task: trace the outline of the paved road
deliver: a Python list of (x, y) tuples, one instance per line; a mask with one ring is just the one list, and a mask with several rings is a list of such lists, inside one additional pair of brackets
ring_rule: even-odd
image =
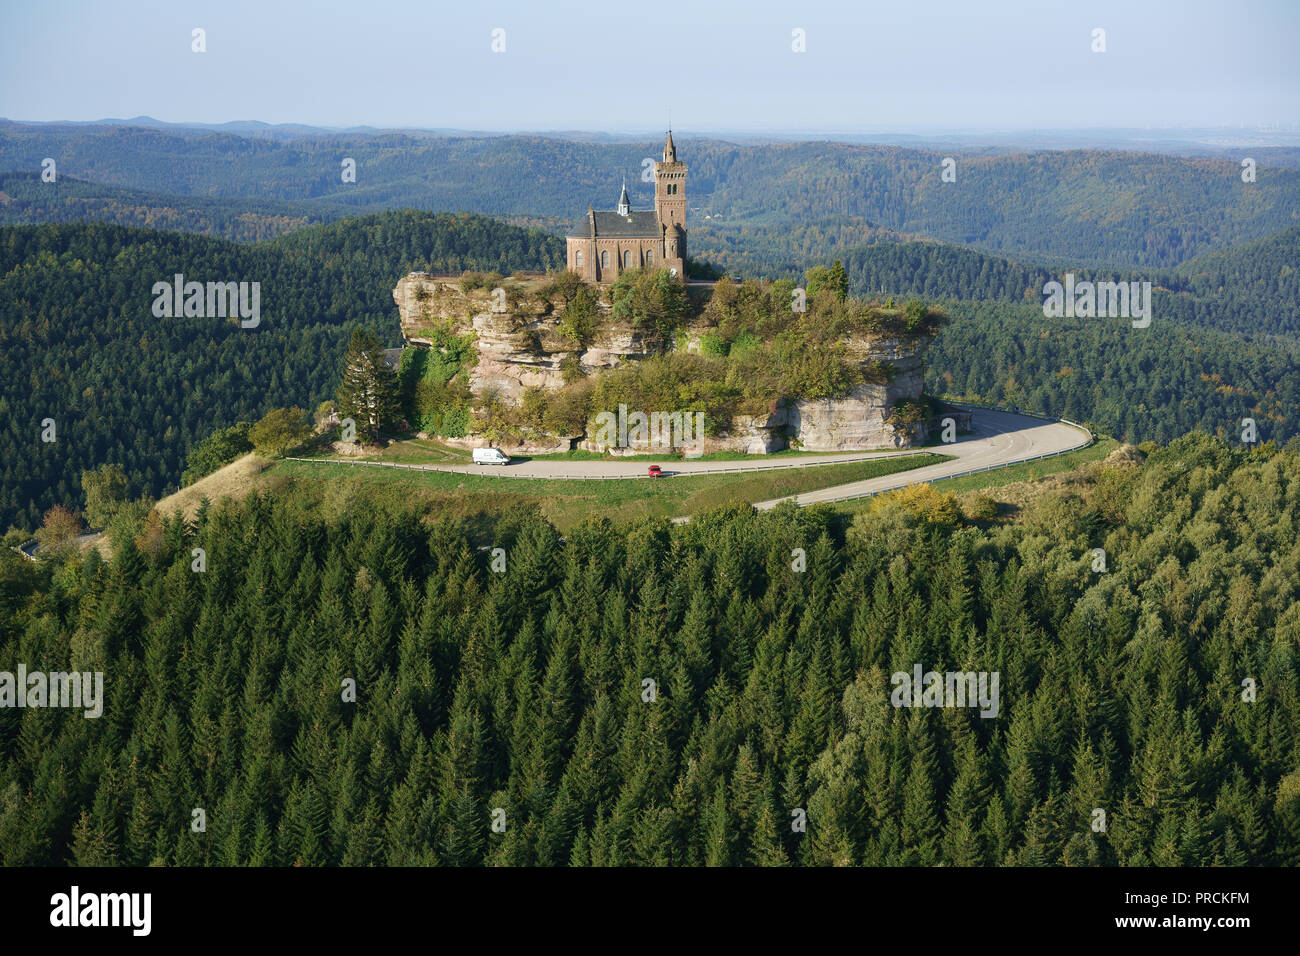
[[(15, 548), (26, 557), (35, 560), (36, 555), (40, 548), (39, 541), (33, 538)], [(78, 536), (77, 543), (79, 548), (84, 548), (87, 543), (99, 537), (102, 532), (88, 532)]]
[[(493, 465), (411, 464), (366, 462), (349, 459), (293, 459), (316, 461), (327, 460), (332, 462), (450, 472), (502, 478), (605, 479), (647, 478), (650, 461), (623, 461), (616, 459), (577, 460), (559, 459), (529, 459), (525, 456), (517, 456), (510, 465)], [(907, 449), (873, 452), (801, 455), (796, 458), (782, 456), (769, 459), (753, 459), (726, 461), (658, 461), (665, 476), (746, 472), (904, 457), (931, 450), (951, 454), (950, 446), (932, 449)]]
[[(674, 462), (661, 464), (665, 475), (749, 472), (780, 468), (803, 467), (915, 455), (933, 451), (952, 456), (952, 460), (907, 471), (791, 496), (800, 506), (871, 495), (903, 485), (932, 481), (982, 468), (1002, 466), (1087, 445), (1089, 437), (1084, 430), (1057, 422), (980, 408), (973, 410), (973, 433), (959, 437), (957, 442), (931, 448), (857, 454), (814, 455), (767, 460)], [(361, 467), (387, 467), (450, 472), (519, 479), (538, 478), (647, 478), (648, 463), (599, 460), (529, 460), (506, 466), (452, 465), (409, 465), (397, 463), (361, 462), (350, 459), (327, 459)], [(36, 548), (33, 540), (17, 549), (34, 560)], [(758, 509), (771, 509), (786, 497), (755, 503)], [(94, 533), (80, 536), (82, 544), (98, 535)], [(678, 523), (689, 521), (687, 516), (672, 519)]]
[[(927, 482), (986, 467), (1005, 465), (1048, 454), (1070, 450), (1088, 442), (1088, 433), (1072, 426), (1014, 414), (977, 409), (973, 415), (974, 434), (962, 437), (957, 443), (936, 448), (940, 452), (955, 456), (953, 460), (908, 471), (791, 496), (800, 506), (866, 496), (907, 484)], [(769, 509), (785, 499), (775, 499), (755, 504), (758, 509)]]
[[(904, 484), (931, 481), (980, 468), (1008, 464), (1081, 446), (1089, 439), (1084, 431), (1064, 424), (1003, 412), (976, 408), (973, 415), (973, 434), (960, 436), (957, 442), (931, 448), (867, 453), (820, 455), (741, 461), (690, 461), (662, 463), (665, 476), (759, 471), (901, 457), (933, 451), (953, 456), (951, 461), (878, 478), (841, 485), (792, 497), (801, 505), (864, 496)], [(531, 459), (506, 466), (468, 465), (413, 465), (357, 462), (347, 459), (329, 459), (366, 467), (393, 467), (519, 479), (536, 478), (646, 478), (648, 464), (644, 461)], [(758, 508), (771, 508), (783, 498), (757, 503)]]

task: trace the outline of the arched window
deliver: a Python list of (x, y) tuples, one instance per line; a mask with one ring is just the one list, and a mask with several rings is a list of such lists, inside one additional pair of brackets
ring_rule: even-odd
[(575, 256), (575, 264), (579, 267), (583, 266), (584, 262), (584, 255), (582, 251), (578, 249)]
[(600, 264), (602, 268), (608, 268), (609, 264), (609, 256), (608, 251), (602, 251), (600, 255)]
[(630, 250), (624, 252), (623, 263), (623, 269), (632, 269), (632, 254)]
[(646, 250), (645, 259), (647, 266), (651, 265), (654, 260), (654, 253), (652, 249), (650, 250)]

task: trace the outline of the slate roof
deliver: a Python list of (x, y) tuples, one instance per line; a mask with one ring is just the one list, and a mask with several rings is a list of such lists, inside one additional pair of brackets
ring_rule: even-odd
[[(617, 211), (595, 211), (595, 237), (610, 238), (660, 238), (659, 224), (655, 212), (651, 210), (632, 211), (628, 216), (620, 216)], [(591, 213), (583, 216), (575, 222), (574, 227), (566, 236), (574, 238), (593, 238), (591, 234)]]

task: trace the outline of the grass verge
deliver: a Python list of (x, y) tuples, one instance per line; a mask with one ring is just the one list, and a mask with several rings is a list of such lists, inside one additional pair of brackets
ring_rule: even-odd
[[(937, 490), (958, 495), (971, 492), (981, 491), (1034, 482), (1060, 473), (1073, 471), (1089, 463), (1100, 461), (1120, 446), (1118, 442), (1110, 438), (1099, 438), (1094, 444), (1086, 448), (1048, 458), (950, 479), (940, 479), (932, 483)], [(870, 507), (871, 497), (837, 502), (830, 505), (838, 512), (852, 514)]]
[(525, 504), (535, 504), (558, 529), (572, 527), (591, 515), (619, 521), (694, 514), (720, 506), (766, 500), (904, 471), (949, 460), (946, 455), (920, 454), (913, 456), (794, 469), (722, 475), (684, 475), (661, 479), (517, 479), (448, 473), (362, 467), (326, 462), (278, 461), (264, 476), (269, 483), (320, 484), (332, 487), (335, 496), (377, 494), (442, 506), (466, 517)]

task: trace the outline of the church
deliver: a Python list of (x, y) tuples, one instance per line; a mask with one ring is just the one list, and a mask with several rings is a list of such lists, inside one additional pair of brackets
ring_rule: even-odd
[(567, 235), (567, 267), (591, 283), (612, 283), (625, 270), (667, 268), (678, 281), (685, 281), (686, 239), (686, 210), (685, 187), (687, 166), (677, 160), (675, 145), (669, 130), (664, 147), (662, 161), (654, 163), (655, 200), (653, 210), (632, 210), (625, 184), (615, 210), (598, 212), (592, 207)]

